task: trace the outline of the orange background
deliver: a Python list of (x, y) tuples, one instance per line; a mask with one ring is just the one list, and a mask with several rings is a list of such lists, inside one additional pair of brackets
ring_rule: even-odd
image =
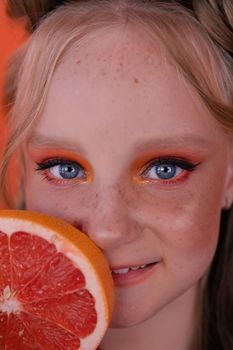
[[(6, 15), (5, 10), (4, 2), (1, 1), (0, 4), (0, 156), (1, 156), (5, 139), (4, 117), (3, 113), (2, 104), (2, 90), (3, 84), (4, 74), (9, 56), (13, 53), (16, 48), (22, 43), (25, 38), (25, 34), (23, 30), (22, 22), (10, 20)], [(12, 186), (14, 186), (14, 179), (12, 179)], [(2, 206), (0, 200), (0, 209)]]

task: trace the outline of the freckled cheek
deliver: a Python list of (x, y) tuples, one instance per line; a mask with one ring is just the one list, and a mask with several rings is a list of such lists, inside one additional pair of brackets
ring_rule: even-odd
[(140, 203), (144, 203), (141, 209), (143, 224), (150, 228), (151, 232), (159, 239), (165, 259), (167, 259), (173, 264), (180, 264), (180, 267), (186, 261), (188, 262), (194, 259), (192, 263), (198, 265), (198, 261), (206, 264), (211, 260), (216, 248), (219, 232), (221, 209), (220, 205), (222, 192), (222, 186), (215, 185), (215, 189), (210, 190), (205, 186), (196, 188), (191, 192), (191, 190), (167, 195), (150, 196), (144, 201), (140, 200)]
[(164, 261), (166, 270), (170, 272), (171, 275), (175, 276), (177, 282), (180, 280), (183, 284), (184, 276), (186, 276), (186, 283), (193, 283), (193, 281), (197, 281), (205, 275), (211, 265), (217, 246), (218, 228), (213, 226), (209, 228), (209, 231), (203, 231), (203, 227), (200, 226), (195, 229), (193, 224), (191, 228), (194, 228), (192, 232), (181, 232), (170, 240), (171, 244), (164, 247)]
[(26, 209), (31, 210), (38, 211), (61, 218), (62, 219), (72, 222), (74, 218), (78, 218), (83, 212), (83, 211), (93, 213), (93, 206), (95, 206), (95, 199), (92, 195), (92, 200), (90, 200), (90, 195), (87, 195), (87, 192), (85, 188), (69, 188), (58, 189), (48, 184), (42, 183), (35, 177), (32, 181), (29, 176), (29, 181), (26, 181), (26, 189), (25, 193), (26, 205)]
[(174, 269), (178, 267), (181, 269), (189, 269), (194, 272), (208, 267), (212, 259), (216, 249), (219, 234), (220, 212), (216, 210), (203, 210), (202, 206), (193, 204), (181, 207), (174, 211), (172, 215), (168, 215), (167, 219), (161, 227), (160, 235), (165, 259)]

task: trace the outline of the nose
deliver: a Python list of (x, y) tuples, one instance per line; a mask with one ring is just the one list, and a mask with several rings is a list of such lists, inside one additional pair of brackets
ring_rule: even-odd
[(89, 205), (84, 207), (85, 208), (81, 214), (74, 223), (75, 226), (85, 233), (104, 251), (114, 249), (129, 243), (137, 238), (137, 233), (135, 229), (136, 226), (131, 215), (131, 210), (130, 203), (126, 201), (124, 192), (118, 185), (102, 189), (94, 194), (89, 199)]

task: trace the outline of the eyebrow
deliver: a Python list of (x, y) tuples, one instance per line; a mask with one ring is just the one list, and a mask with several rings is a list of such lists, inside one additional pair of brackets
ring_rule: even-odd
[(27, 143), (28, 147), (41, 148), (66, 148), (74, 152), (84, 153), (84, 149), (81, 146), (63, 138), (58, 137), (48, 136), (40, 134), (33, 134), (29, 139)]
[[(145, 151), (152, 147), (159, 150), (164, 148), (183, 147), (192, 147), (200, 149), (204, 149), (206, 147), (211, 144), (211, 140), (206, 139), (196, 135), (190, 134), (186, 134), (182, 135), (174, 135), (169, 137), (165, 137), (153, 138), (145, 140), (141, 140), (135, 147), (136, 151), (141, 152)], [(84, 149), (79, 144), (71, 142), (68, 140), (63, 138), (50, 136), (50, 137), (40, 134), (35, 134), (28, 140), (27, 144), (29, 147), (42, 148), (50, 147), (51, 148), (66, 148), (74, 152), (85, 153)]]
[(173, 135), (169, 137), (164, 137), (152, 138), (144, 142), (140, 143), (136, 146), (136, 150), (139, 151), (143, 151), (149, 148), (154, 148), (159, 150), (161, 149), (177, 147), (189, 147), (201, 149), (204, 149), (211, 144), (211, 140), (192, 134), (185, 134), (179, 135)]

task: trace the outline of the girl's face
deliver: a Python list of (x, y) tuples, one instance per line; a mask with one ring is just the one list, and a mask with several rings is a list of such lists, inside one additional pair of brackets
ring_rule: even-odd
[[(189, 85), (180, 77), (175, 69), (164, 59), (160, 45), (151, 44), (150, 40), (141, 33), (124, 32), (120, 30), (91, 39), (80, 49), (73, 49), (61, 63), (54, 74), (45, 108), (41, 116), (23, 147), (25, 159), (25, 186), (26, 208), (46, 213), (64, 219), (83, 231), (101, 248), (113, 270), (124, 269), (113, 272), (116, 294), (116, 304), (112, 325), (116, 327), (124, 327), (138, 323), (151, 317), (171, 302), (177, 302), (188, 295), (193, 295), (200, 279), (206, 272), (214, 255), (218, 238), (220, 215), (229, 185), (230, 163), (230, 142), (222, 128), (210, 114)], [(128, 270), (128, 268), (142, 266), (139, 270)]]

